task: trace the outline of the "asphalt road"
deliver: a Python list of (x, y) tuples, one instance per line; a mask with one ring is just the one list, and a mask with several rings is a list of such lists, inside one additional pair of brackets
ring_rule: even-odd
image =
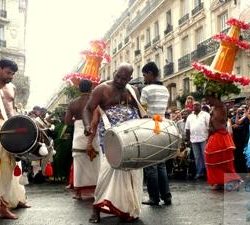
[[(250, 197), (243, 187), (238, 191), (233, 192), (213, 191), (209, 188), (205, 182), (183, 181), (171, 181), (171, 191), (173, 198), (173, 204), (170, 206), (163, 206), (155, 207), (144, 205), (142, 207), (142, 212), (139, 221), (135, 222), (136, 225), (218, 225), (222, 224), (235, 225), (239, 225), (250, 224), (250, 210), (250, 202)], [(28, 209), (20, 209), (13, 211), (20, 217), (17, 221), (0, 219), (0, 225), (84, 225), (89, 224), (88, 219), (91, 213), (93, 199), (78, 200), (72, 199), (73, 193), (64, 189), (64, 185), (46, 183), (39, 185), (30, 185), (26, 186), (28, 202), (32, 207)], [(125, 225), (128, 223), (123, 223), (117, 218), (113, 216), (102, 214), (102, 219), (100, 224), (111, 225), (121, 224)], [(144, 197), (147, 200), (147, 194), (145, 190)]]

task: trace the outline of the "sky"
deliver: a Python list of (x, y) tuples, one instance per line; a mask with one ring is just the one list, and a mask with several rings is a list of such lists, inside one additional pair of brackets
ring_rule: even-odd
[(71, 72), (74, 67), (81, 61), (81, 57), (80, 52), (89, 48), (89, 42), (92, 40), (101, 39), (104, 35), (111, 27), (114, 22), (121, 14), (127, 6), (127, 0), (48, 0), (33, 0), (29, 1), (27, 18), (26, 37), (26, 68), (25, 75), (29, 77), (30, 81), (30, 95), (27, 108), (31, 109), (35, 105), (37, 105), (45, 107), (49, 100), (59, 89), (62, 83), (64, 75)]

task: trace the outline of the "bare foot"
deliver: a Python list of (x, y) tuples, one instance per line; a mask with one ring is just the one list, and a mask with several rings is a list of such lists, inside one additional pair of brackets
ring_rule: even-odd
[(19, 202), (16, 208), (30, 208), (31, 206), (26, 204), (26, 203)]
[(0, 208), (0, 214), (2, 218), (7, 219), (17, 219), (19, 218), (6, 207), (2, 206)]

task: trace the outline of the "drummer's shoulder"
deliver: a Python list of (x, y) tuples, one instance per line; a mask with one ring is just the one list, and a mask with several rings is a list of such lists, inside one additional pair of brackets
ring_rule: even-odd
[(94, 88), (93, 92), (103, 92), (101, 91), (106, 90), (110, 88), (111, 88), (112, 81), (106, 81), (100, 84)]

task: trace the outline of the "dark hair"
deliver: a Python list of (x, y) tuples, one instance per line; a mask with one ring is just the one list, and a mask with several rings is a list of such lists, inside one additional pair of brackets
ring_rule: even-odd
[(90, 80), (82, 79), (81, 79), (79, 84), (79, 88), (80, 92), (90, 92), (92, 87), (92, 82)]
[(142, 73), (150, 73), (150, 71), (152, 75), (156, 77), (159, 75), (159, 70), (157, 66), (154, 62), (148, 62), (148, 63), (144, 65), (142, 69)]
[(14, 72), (15, 72), (19, 69), (18, 68), (17, 64), (13, 61), (6, 59), (1, 59), (0, 62), (0, 68), (9, 68)]

